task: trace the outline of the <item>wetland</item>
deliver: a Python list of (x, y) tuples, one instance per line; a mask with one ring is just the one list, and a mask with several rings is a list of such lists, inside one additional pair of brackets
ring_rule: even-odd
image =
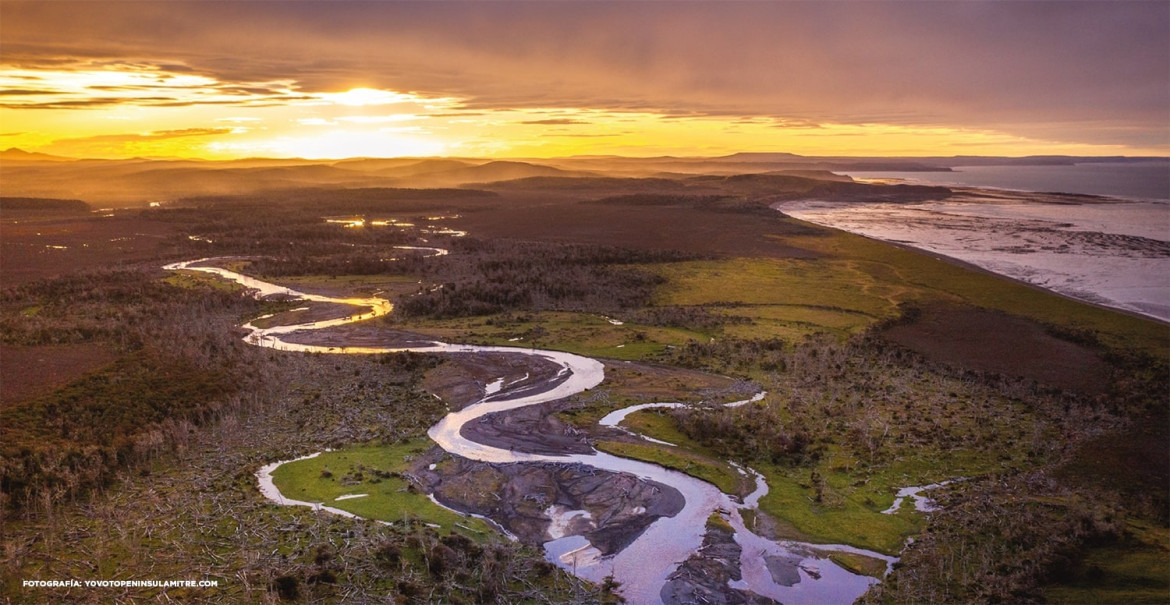
[[(103, 560), (103, 576), (133, 577), (145, 568), (219, 579), (221, 586), (168, 593), (194, 602), (395, 600), (405, 602), (891, 602), (1043, 599), (1076, 603), (1089, 593), (1155, 600), (1166, 592), (1166, 324), (1093, 306), (918, 252), (803, 222), (771, 208), (778, 200), (838, 195), (840, 202), (949, 198), (950, 190), (898, 188), (788, 175), (732, 177), (519, 179), (454, 190), (318, 189), (183, 198), (157, 206), (88, 214), (71, 205), (4, 214), (5, 246), (54, 240), (37, 255), (66, 254), (94, 238), (137, 238), (134, 249), (98, 248), (111, 262), (69, 269), (41, 261), (3, 266), (4, 372), (28, 383), (4, 402), (5, 597), (47, 603), (63, 595), (19, 588), (20, 577), (89, 577), (91, 561)], [(69, 351), (39, 385), (34, 360), (48, 351)], [(119, 600), (153, 599), (146, 589), (126, 588)]]

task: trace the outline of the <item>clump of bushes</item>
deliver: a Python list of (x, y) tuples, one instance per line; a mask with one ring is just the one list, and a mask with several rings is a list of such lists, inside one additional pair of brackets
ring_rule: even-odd
[(602, 246), (505, 241), (480, 241), (471, 239), (457, 241), (450, 255), (425, 259), (421, 272), (427, 285), (395, 302), (395, 313), (401, 317), (451, 318), (521, 311), (553, 310), (607, 313), (646, 306), (663, 280), (660, 276), (630, 265), (688, 260), (694, 256), (678, 252), (629, 250)]

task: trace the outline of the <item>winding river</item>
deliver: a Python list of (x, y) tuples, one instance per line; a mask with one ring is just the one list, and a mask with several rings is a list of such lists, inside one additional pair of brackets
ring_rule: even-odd
[[(308, 345), (288, 342), (281, 337), (296, 331), (315, 330), (372, 319), (391, 312), (391, 302), (376, 298), (337, 298), (300, 292), (210, 265), (217, 259), (202, 259), (166, 265), (165, 269), (198, 271), (218, 275), (253, 290), (256, 297), (279, 295), (292, 299), (352, 305), (359, 311), (346, 317), (294, 325), (258, 327), (248, 322), (245, 342), (278, 350), (335, 354), (373, 354), (399, 352), (454, 354), (504, 353), (542, 357), (560, 367), (558, 374), (535, 393), (530, 388), (510, 396), (508, 386), (503, 384), (479, 401), (444, 417), (427, 432), (433, 441), (450, 454), (488, 463), (532, 463), (579, 464), (614, 473), (625, 473), (673, 487), (685, 497), (685, 507), (674, 516), (656, 519), (633, 543), (612, 556), (604, 557), (580, 535), (558, 536), (570, 517), (584, 511), (550, 511), (554, 539), (544, 545), (549, 560), (584, 579), (598, 583), (611, 574), (621, 585), (620, 592), (631, 604), (658, 604), (669, 576), (701, 547), (707, 519), (717, 512), (734, 528), (734, 541), (741, 547), (740, 570), (743, 578), (728, 585), (793, 605), (851, 603), (879, 580), (847, 571), (829, 559), (828, 553), (842, 551), (894, 563), (893, 557), (844, 545), (809, 544), (765, 539), (747, 528), (741, 511), (754, 508), (768, 489), (763, 477), (750, 469), (738, 469), (755, 477), (757, 489), (742, 501), (697, 478), (650, 463), (615, 456), (605, 453), (553, 455), (516, 452), (479, 443), (462, 435), (463, 426), (485, 415), (561, 399), (598, 386), (604, 378), (604, 365), (598, 360), (570, 353), (499, 346), (472, 346), (433, 342), (424, 346), (394, 347)], [(353, 517), (352, 513), (314, 503), (286, 499), (273, 484), (271, 472), (289, 460), (264, 466), (257, 474), (263, 495), (279, 504), (305, 506)], [(628, 413), (648, 407), (676, 407), (682, 404), (644, 404), (612, 412), (601, 423), (616, 427)]]

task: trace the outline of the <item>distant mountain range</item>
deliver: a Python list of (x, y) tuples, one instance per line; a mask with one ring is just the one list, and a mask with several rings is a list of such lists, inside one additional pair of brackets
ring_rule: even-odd
[(4, 196), (81, 198), (94, 203), (135, 205), (197, 195), (220, 195), (310, 187), (357, 188), (451, 188), (517, 181), (514, 187), (527, 187), (540, 179), (625, 178), (681, 179), (698, 175), (728, 176), (747, 174), (766, 174), (826, 180), (850, 180), (835, 173), (863, 171), (950, 171), (952, 167), (979, 165), (1067, 165), (1076, 163), (1169, 161), (1165, 158), (1042, 156), (1017, 158), (972, 156), (896, 158), (862, 157), (814, 157), (783, 153), (744, 152), (720, 157), (657, 157), (581, 156), (557, 158), (486, 159), (482, 158), (357, 158), (338, 160), (252, 158), (224, 161), (189, 159), (74, 159), (11, 148), (0, 152)]

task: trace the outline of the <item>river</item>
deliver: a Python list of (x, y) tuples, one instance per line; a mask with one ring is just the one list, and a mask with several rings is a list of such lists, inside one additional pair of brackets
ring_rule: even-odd
[[(594, 359), (565, 352), (494, 346), (473, 346), (436, 342), (416, 347), (324, 346), (290, 343), (281, 337), (300, 330), (315, 330), (372, 319), (389, 313), (393, 307), (387, 300), (372, 298), (334, 298), (292, 290), (211, 265), (213, 258), (166, 265), (166, 270), (194, 270), (218, 275), (252, 289), (257, 297), (279, 295), (287, 298), (352, 305), (360, 310), (348, 317), (302, 324), (261, 328), (248, 323), (246, 343), (284, 351), (336, 354), (374, 354), (400, 352), (455, 354), (505, 353), (540, 357), (560, 366), (560, 372), (534, 393), (531, 388), (510, 397), (507, 384), (459, 411), (448, 414), (428, 431), (429, 436), (448, 453), (473, 460), (501, 464), (526, 463), (581, 464), (608, 472), (625, 473), (672, 487), (685, 497), (684, 508), (673, 516), (656, 519), (636, 540), (615, 555), (604, 557), (581, 536), (559, 536), (545, 544), (547, 556), (554, 563), (588, 581), (599, 582), (612, 575), (621, 585), (620, 592), (631, 604), (659, 604), (669, 576), (702, 545), (707, 519), (718, 512), (734, 528), (734, 541), (742, 548), (739, 562), (742, 579), (728, 584), (790, 605), (852, 603), (878, 579), (849, 572), (828, 558), (830, 552), (848, 552), (882, 560), (891, 565), (896, 558), (848, 546), (774, 541), (753, 533), (746, 526), (741, 511), (754, 508), (768, 487), (762, 476), (746, 468), (756, 478), (757, 490), (740, 501), (702, 480), (657, 465), (603, 453), (552, 455), (516, 452), (479, 443), (464, 436), (461, 427), (485, 415), (565, 398), (599, 385), (604, 379), (604, 363)], [(271, 473), (288, 460), (267, 465), (256, 473), (263, 495), (281, 505), (301, 505), (353, 517), (343, 510), (284, 497), (272, 482)], [(788, 571), (778, 579), (769, 569), (768, 561), (782, 561)], [(615, 426), (633, 407), (613, 413), (604, 421)]]

